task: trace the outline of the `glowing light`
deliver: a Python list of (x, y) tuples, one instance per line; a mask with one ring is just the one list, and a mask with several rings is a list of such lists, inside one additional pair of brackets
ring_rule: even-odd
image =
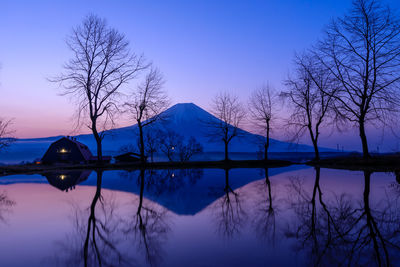
[(67, 178), (67, 176), (62, 174), (62, 175), (59, 176), (60, 179), (63, 180)]
[(175, 176), (174, 172), (173, 174), (172, 172), (171, 177), (174, 178)]
[(63, 148), (58, 151), (61, 153), (67, 153), (68, 151), (64, 148)]
[(176, 148), (172, 147), (170, 148), (173, 150)]

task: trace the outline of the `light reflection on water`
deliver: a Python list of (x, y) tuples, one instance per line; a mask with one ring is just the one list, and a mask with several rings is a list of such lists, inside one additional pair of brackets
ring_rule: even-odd
[(400, 212), (398, 208), (400, 193), (400, 186), (393, 173), (372, 173), (298, 167), (294, 168), (221, 170), (217, 169), (116, 171), (54, 173), (41, 176), (18, 175), (0, 178), (0, 249), (2, 253), (1, 266), (56, 266), (283, 266), (376, 266), (399, 266), (399, 248)]

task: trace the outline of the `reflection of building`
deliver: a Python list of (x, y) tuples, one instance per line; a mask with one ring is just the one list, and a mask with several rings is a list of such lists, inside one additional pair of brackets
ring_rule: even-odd
[(60, 163), (86, 163), (90, 161), (92, 157), (92, 154), (88, 147), (72, 138), (63, 137), (50, 145), (50, 146), (44, 155), (41, 161), (45, 164)]
[(91, 170), (87, 170), (85, 171), (72, 171), (58, 172), (48, 173), (44, 174), (50, 184), (55, 187), (63, 191), (66, 191), (74, 189), (76, 185), (86, 180), (89, 176), (92, 171)]

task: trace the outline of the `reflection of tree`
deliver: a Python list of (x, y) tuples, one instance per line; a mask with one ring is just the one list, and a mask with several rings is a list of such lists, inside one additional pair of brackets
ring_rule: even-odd
[(260, 188), (261, 194), (261, 200), (257, 203), (254, 208), (255, 212), (253, 220), (254, 225), (257, 236), (264, 240), (268, 240), (273, 243), (275, 239), (276, 228), (275, 213), (275, 209), (272, 204), (272, 194), (271, 183), (269, 177), (269, 172), (268, 168), (265, 168), (265, 182), (262, 183)]
[(131, 232), (135, 237), (138, 242), (137, 245), (139, 249), (144, 252), (147, 263), (153, 266), (158, 265), (162, 260), (162, 244), (167, 239), (167, 235), (170, 230), (170, 228), (166, 220), (167, 210), (150, 203), (144, 201), (143, 196), (145, 185), (145, 170), (141, 170), (139, 175), (140, 183), (140, 191), (138, 207), (133, 219), (128, 222), (127, 229), (123, 232), (129, 235)]
[[(311, 198), (304, 189), (300, 179), (292, 179), (289, 193), (294, 197), (290, 202), (298, 221), (285, 233), (290, 237), (295, 237), (299, 242), (298, 250), (304, 250), (310, 254), (309, 258), (315, 266), (337, 265), (360, 266), (369, 265), (374, 262), (377, 266), (390, 266), (392, 261), (396, 254), (392, 250), (400, 251), (400, 241), (398, 235), (400, 228), (399, 224), (400, 214), (395, 203), (389, 197), (372, 208), (370, 201), (370, 190), (371, 172), (364, 171), (364, 189), (362, 201), (358, 204), (353, 202), (351, 197), (345, 194), (335, 197), (334, 201), (325, 203), (322, 199), (322, 192), (319, 184), (320, 174), (319, 168), (316, 168), (316, 177)], [(317, 195), (319, 200), (317, 204)]]
[(4, 223), (5, 221), (6, 223), (7, 219), (5, 216), (5, 214), (7, 214), (11, 212), (11, 208), (16, 204), (16, 202), (12, 200), (10, 200), (5, 191), (1, 192), (0, 193), (0, 221)]
[[(113, 266), (117, 265), (121, 266), (130, 265), (130, 261), (126, 259), (124, 255), (118, 249), (117, 245), (121, 240), (120, 220), (114, 217), (115, 206), (115, 202), (111, 200), (110, 203), (105, 203), (101, 195), (101, 188), (103, 171), (97, 171), (97, 182), (96, 191), (90, 207), (90, 215), (88, 219), (86, 236), (83, 251), (85, 266)], [(100, 202), (101, 214), (96, 216), (96, 206), (98, 202)]]
[[(144, 177), (145, 175), (144, 184), (147, 191), (157, 196), (161, 195), (165, 193), (169, 193), (174, 192), (182, 188), (187, 185), (193, 185), (199, 180), (203, 177), (203, 169), (173, 169), (153, 170), (149, 169), (144, 171)], [(127, 172), (120, 172), (120, 176), (128, 179), (133, 180), (139, 177), (136, 184), (141, 185), (141, 175), (139, 171)]]
[(160, 195), (166, 192), (173, 192), (178, 190), (182, 188), (186, 185), (194, 185), (203, 175), (203, 169), (179, 169), (175, 170), (171, 169), (152, 171), (150, 176), (148, 180), (150, 186), (147, 190), (152, 191), (157, 195)]
[(128, 254), (122, 252), (121, 244), (124, 239), (122, 228), (121, 220), (116, 213), (117, 206), (114, 198), (110, 197), (106, 199), (102, 197), (101, 191), (103, 171), (97, 171), (97, 180), (96, 191), (90, 206), (89, 213), (89, 217), (87, 217), (87, 209), (81, 210), (78, 205), (73, 205), (74, 210), (73, 219), (75, 230), (71, 236), (67, 236), (63, 242), (59, 244), (62, 248), (62, 252), (66, 255), (61, 254), (57, 255), (56, 261), (61, 265), (72, 266), (80, 266), (83, 260), (84, 266), (131, 266), (133, 260), (128, 258)]
[(217, 231), (223, 236), (227, 238), (232, 238), (234, 235), (239, 234), (247, 216), (246, 212), (243, 209), (241, 204), (240, 193), (236, 192), (230, 187), (229, 180), (229, 169), (225, 169), (225, 182), (224, 195), (216, 201), (214, 206), (215, 210), (217, 225)]

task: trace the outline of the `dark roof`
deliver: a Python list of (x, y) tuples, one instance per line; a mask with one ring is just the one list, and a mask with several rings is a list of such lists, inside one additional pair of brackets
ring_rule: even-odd
[(141, 156), (140, 154), (132, 152), (128, 152), (120, 155), (115, 156), (115, 158), (122, 157), (131, 156), (140, 158)]
[(73, 147), (76, 152), (68, 158), (67, 161), (77, 161), (75, 160), (84, 161), (89, 161), (92, 156), (92, 154), (88, 147), (85, 145), (72, 138), (66, 137), (62, 137), (56, 141), (51, 144), (42, 158), (42, 161), (48, 163), (52, 162), (65, 161), (66, 159), (60, 159), (55, 151), (55, 149), (61, 145), (67, 145)]
[(85, 159), (86, 160), (90, 160), (92, 156), (93, 157), (91, 152), (88, 147), (84, 144), (74, 139), (69, 138), (65, 137), (62, 137), (76, 144), (81, 153)]
[(117, 162), (135, 162), (140, 160), (141, 158), (140, 154), (139, 154), (132, 152), (128, 152), (114, 157), (115, 158)]
[[(110, 156), (102, 156), (102, 160), (105, 161), (109, 161), (113, 158)], [(93, 155), (88, 159), (92, 161), (96, 161), (98, 160), (98, 156), (97, 155), (93, 156)]]

